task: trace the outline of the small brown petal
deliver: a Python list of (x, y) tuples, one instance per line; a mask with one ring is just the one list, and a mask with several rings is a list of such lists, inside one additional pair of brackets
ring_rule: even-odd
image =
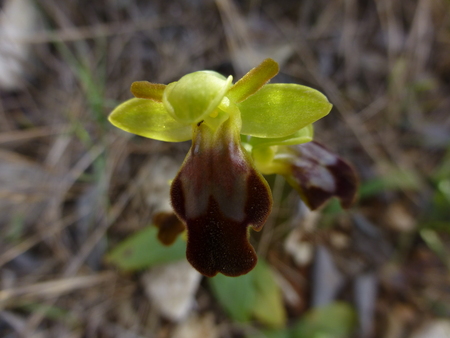
[(220, 272), (228, 276), (238, 276), (249, 272), (256, 264), (257, 258), (254, 250), (248, 240), (248, 226), (252, 226), (257, 231), (261, 229), (271, 210), (272, 200), (270, 190), (266, 181), (254, 168), (248, 155), (240, 145), (239, 135), (228, 120), (214, 133), (205, 123), (198, 126), (191, 149), (183, 165), (171, 186), (171, 198), (173, 207), (178, 216), (186, 222), (188, 234), (187, 251), (187, 259), (200, 273), (211, 277)]
[(161, 243), (168, 246), (174, 243), (180, 233), (181, 234), (185, 229), (185, 226), (174, 213), (168, 212), (160, 212), (155, 214), (153, 218), (153, 223), (159, 228), (158, 234), (158, 238)]
[(314, 141), (290, 147), (295, 155), (295, 159), (291, 163), (291, 174), (285, 178), (296, 188), (310, 208), (314, 210), (319, 207), (329, 199), (334, 196), (339, 198), (343, 207), (346, 208), (350, 207), (354, 200), (356, 195), (358, 184), (358, 180), (354, 169), (346, 162), (338, 156), (330, 151), (319, 143)]

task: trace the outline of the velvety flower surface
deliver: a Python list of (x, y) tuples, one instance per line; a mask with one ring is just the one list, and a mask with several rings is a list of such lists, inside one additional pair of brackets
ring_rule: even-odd
[[(355, 171), (348, 163), (319, 143), (314, 141), (306, 143), (287, 146), (279, 146), (270, 156), (266, 156), (265, 160), (270, 157), (269, 163), (260, 163), (261, 171), (267, 174), (277, 173), (283, 175), (291, 186), (296, 189), (305, 203), (313, 210), (318, 208), (332, 197), (338, 197), (344, 209), (350, 207), (354, 200), (357, 192), (358, 182)], [(254, 149), (256, 153), (262, 150)], [(267, 148), (262, 151), (267, 152)], [(257, 154), (254, 158), (258, 158)]]
[(172, 203), (175, 211), (187, 225), (188, 231), (187, 259), (198, 271), (207, 276), (213, 276), (218, 272), (231, 276), (241, 275), (243, 271), (249, 271), (255, 266), (257, 258), (254, 250), (248, 241), (248, 225), (258, 231), (263, 225), (271, 210), (272, 200), (270, 190), (265, 180), (253, 166), (250, 157), (240, 143), (239, 127), (230, 125), (238, 122), (233, 115), (215, 131), (203, 122), (195, 131), (191, 149), (182, 167), (171, 186)]
[[(272, 204), (270, 189), (262, 174), (283, 174), (310, 207), (316, 208), (331, 196), (338, 196), (346, 207), (353, 198), (356, 190), (356, 179), (350, 166), (312, 140), (313, 132), (312, 123), (328, 114), (332, 107), (324, 95), (311, 88), (294, 84), (266, 84), (270, 79), (278, 73), (278, 64), (268, 58), (233, 85), (231, 75), (227, 78), (213, 71), (201, 71), (187, 74), (178, 81), (165, 85), (141, 81), (132, 84), (131, 90), (135, 97), (119, 105), (108, 117), (112, 124), (128, 132), (162, 141), (177, 142), (192, 140), (191, 148), (181, 168), (171, 185), (171, 200), (175, 213), (187, 228), (187, 259), (198, 271), (207, 276), (213, 276), (220, 272), (229, 276), (237, 276), (247, 273), (256, 265), (257, 257), (249, 241), (249, 228), (260, 231), (270, 213)], [(181, 230), (179, 224), (163, 217), (160, 221), (160, 238), (168, 245)], [(172, 223), (175, 230), (169, 230)]]

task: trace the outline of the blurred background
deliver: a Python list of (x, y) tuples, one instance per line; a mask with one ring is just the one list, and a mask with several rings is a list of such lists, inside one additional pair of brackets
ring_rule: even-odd
[[(0, 0), (0, 337), (231, 337), (337, 337), (438, 338), (450, 336), (450, 2), (445, 0), (247, 0), (140, 1), (136, 0)], [(117, 104), (131, 97), (130, 83), (141, 80), (167, 84), (195, 70), (209, 69), (238, 78), (269, 56), (279, 62), (281, 71), (271, 82), (290, 82), (310, 86), (323, 92), (334, 106), (329, 116), (315, 123), (315, 138), (351, 163), (360, 176), (359, 199), (350, 210), (342, 210), (334, 200), (318, 211), (310, 212), (280, 177), (267, 177), (274, 194), (274, 210), (262, 232), (251, 236), (263, 266), (245, 278), (202, 278), (185, 262), (182, 239), (171, 249), (157, 243), (152, 219), (158, 211), (169, 211), (168, 182), (174, 177), (191, 144), (164, 143), (128, 134), (111, 126), (106, 117)]]

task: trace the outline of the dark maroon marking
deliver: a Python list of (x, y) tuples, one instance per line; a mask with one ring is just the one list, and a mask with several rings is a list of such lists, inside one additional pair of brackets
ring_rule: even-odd
[[(338, 156), (330, 151), (319, 143), (313, 141), (308, 143), (290, 147), (299, 158), (291, 163), (292, 171), (291, 175), (286, 177), (289, 183), (295, 187), (311, 209), (317, 209), (329, 199), (335, 196), (339, 198), (343, 207), (346, 208), (350, 207), (356, 196), (358, 185), (358, 180), (354, 169), (346, 162)], [(332, 178), (333, 188), (327, 187), (327, 181)]]
[(235, 135), (226, 129), (219, 130), (215, 133), (211, 134), (209, 127), (202, 124), (195, 135), (191, 149), (171, 187), (171, 201), (175, 212), (186, 224), (188, 234), (187, 251), (187, 259), (198, 271), (206, 276), (213, 276), (220, 272), (228, 276), (237, 276), (247, 273), (255, 266), (257, 259), (255, 252), (248, 239), (248, 227), (251, 226), (259, 232), (271, 211), (272, 199), (270, 189), (262, 176), (254, 169), (251, 160), (239, 142), (239, 135)]
[(186, 255), (188, 260), (192, 265), (196, 269), (205, 276), (212, 277), (220, 272), (228, 276), (238, 276), (246, 273), (253, 269), (257, 261), (257, 257), (255, 252), (248, 240), (248, 222), (239, 222), (228, 219), (221, 213), (218, 203), (210, 196), (207, 213), (199, 217), (187, 221), (188, 235), (188, 239)]
[(246, 201), (244, 221), (240, 222), (224, 217), (216, 200), (210, 197), (206, 214), (194, 219), (187, 221), (188, 233), (187, 259), (198, 271), (206, 276), (212, 277), (219, 272), (228, 276), (238, 276), (247, 273), (255, 267), (257, 260), (257, 256), (248, 239), (248, 226), (251, 225), (257, 232), (261, 229), (268, 215), (266, 210), (270, 210), (272, 201), (265, 185), (261, 181), (256, 171), (252, 170), (247, 180), (247, 187), (250, 198)]
[(176, 177), (172, 182), (170, 191), (171, 199), (172, 206), (177, 215), (185, 222), (186, 222), (185, 202), (185, 199), (181, 181), (179, 178), (179, 174)]
[(339, 159), (338, 163), (330, 167), (327, 167), (334, 176), (337, 183), (335, 194), (340, 199), (341, 203), (344, 208), (349, 208), (353, 203), (356, 198), (357, 191), (358, 187), (358, 179), (355, 171), (352, 166), (340, 158)]
[(254, 230), (259, 231), (261, 230), (270, 212), (272, 205), (272, 197), (270, 191), (268, 193), (268, 187), (261, 182), (262, 177), (254, 170), (252, 170), (249, 175), (247, 179), (247, 188), (248, 194), (250, 198), (247, 199), (245, 208), (246, 220), (252, 227)]
[(161, 243), (168, 246), (174, 243), (180, 233), (181, 234), (185, 229), (184, 225), (177, 216), (177, 215), (172, 212), (160, 212), (155, 214), (153, 218), (153, 222), (158, 228), (158, 238)]

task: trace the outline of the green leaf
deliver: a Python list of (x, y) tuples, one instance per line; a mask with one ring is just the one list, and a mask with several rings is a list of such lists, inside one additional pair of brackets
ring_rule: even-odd
[(331, 304), (310, 310), (293, 329), (292, 333), (292, 337), (301, 338), (347, 338), (351, 336), (356, 324), (356, 314), (350, 305), (342, 302), (336, 302)]
[(286, 313), (281, 292), (278, 285), (276, 284), (273, 273), (268, 265), (261, 259), (259, 259), (253, 274), (253, 280), (256, 290), (256, 297), (252, 312), (255, 318), (259, 320), (262, 323), (273, 328), (282, 328), (286, 322)]
[[(420, 224), (420, 228), (427, 229), (439, 232), (445, 232), (450, 235), (450, 221), (448, 220), (426, 220)], [(450, 217), (446, 218), (450, 220)]]
[(230, 88), (226, 95), (230, 100), (236, 103), (243, 101), (256, 92), (265, 84), (278, 73), (279, 67), (277, 63), (273, 60), (269, 58), (264, 60), (260, 65), (256, 67), (251, 70), (235, 84)]
[(344, 212), (344, 210), (339, 202), (340, 201), (336, 198), (332, 198), (321, 210), (322, 214), (325, 215), (333, 217), (340, 215)]
[(157, 236), (158, 229), (154, 226), (150, 226), (132, 235), (117, 245), (106, 257), (107, 262), (115, 265), (122, 270), (129, 271), (144, 269), (156, 265), (163, 264), (183, 259), (185, 256), (186, 246), (186, 242), (180, 237), (176, 240), (174, 244), (170, 246), (165, 246), (158, 241)]
[(267, 84), (254, 94), (244, 101), (238, 104), (241, 113), (242, 121), (242, 129), (241, 134), (265, 138), (276, 138), (285, 137), (292, 134), (314, 122), (328, 114), (332, 107), (325, 96), (316, 90), (304, 86), (293, 84)]
[(203, 120), (215, 110), (221, 102), (231, 85), (232, 80), (232, 76), (228, 77), (227, 79), (218, 73), (211, 71), (198, 71), (184, 76), (177, 82), (172, 83), (167, 86), (163, 95), (163, 102), (165, 107), (172, 117), (181, 123), (190, 124), (198, 123)]
[(221, 274), (209, 279), (212, 291), (221, 305), (234, 320), (241, 322), (248, 322), (253, 317), (260, 321), (261, 323), (273, 328), (280, 328), (284, 326), (286, 321), (286, 314), (280, 289), (276, 283), (272, 272), (269, 266), (259, 257), (256, 267), (248, 274), (237, 277), (228, 277)]
[(448, 257), (449, 249), (448, 251), (444, 242), (436, 231), (429, 229), (422, 229), (420, 232), (420, 236), (427, 245), (443, 262), (450, 269), (450, 260)]
[(16, 302), (15, 306), (23, 311), (26, 311), (32, 313), (38, 313), (48, 319), (61, 322), (72, 327), (81, 325), (79, 318), (73, 313), (65, 309), (47, 304), (42, 304), (37, 302), (25, 301), (23, 302)]
[(284, 328), (280, 329), (271, 329), (254, 332), (253, 331), (246, 335), (246, 338), (297, 338), (291, 336), (290, 331), (288, 328)]
[(435, 183), (435, 188), (434, 192), (433, 197), (430, 202), (432, 202), (427, 207), (425, 213), (422, 218), (421, 224), (421, 228), (439, 231), (444, 231), (450, 234), (450, 179), (445, 179)]
[(248, 142), (253, 147), (266, 147), (279, 145), (283, 145), (285, 146), (306, 143), (312, 141), (313, 137), (313, 125), (311, 124), (306, 126), (295, 133), (284, 137), (276, 138), (267, 138), (251, 137)]
[(134, 134), (158, 140), (170, 142), (179, 142), (186, 141), (192, 138), (192, 127), (189, 125), (182, 124), (174, 120), (167, 112), (162, 103), (147, 99), (133, 98), (121, 104), (113, 110), (109, 117), (109, 121), (115, 126), (121, 129)]
[(253, 270), (249, 273), (238, 277), (229, 277), (219, 274), (214, 277), (209, 279), (209, 283), (212, 291), (219, 302), (232, 319), (241, 322), (247, 322), (250, 320), (254, 307), (256, 296), (256, 291), (253, 282)]
[(131, 91), (133, 95), (137, 98), (150, 99), (158, 102), (162, 102), (163, 93), (166, 87), (167, 86), (163, 84), (159, 84), (151, 83), (147, 81), (138, 81), (132, 83), (131, 87)]
[(359, 195), (361, 199), (376, 195), (381, 192), (387, 190), (387, 191), (406, 190), (417, 191), (421, 189), (422, 185), (421, 178), (417, 174), (417, 173), (411, 170), (402, 169), (398, 169), (394, 168), (388, 173), (383, 176), (369, 180), (363, 183), (360, 188)]
[(450, 177), (450, 144), (447, 149), (446, 153), (440, 161), (439, 165), (437, 167), (434, 171), (433, 175), (432, 176), (433, 180), (437, 181), (444, 180)]

